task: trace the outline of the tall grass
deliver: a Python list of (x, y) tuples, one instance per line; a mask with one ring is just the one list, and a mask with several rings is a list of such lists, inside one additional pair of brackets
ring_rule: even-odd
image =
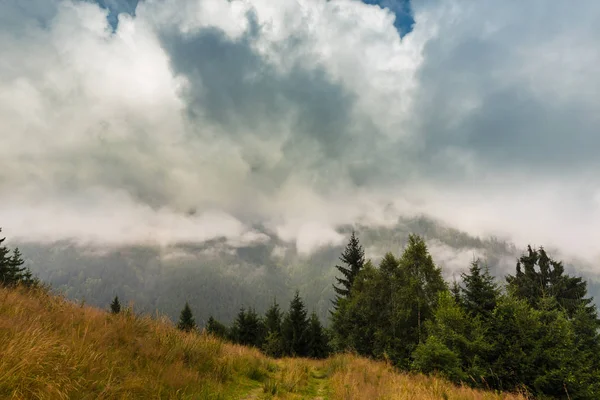
[(433, 399), (456, 400), (526, 400), (525, 396), (517, 394), (496, 393), (477, 390), (471, 388), (456, 386), (441, 378), (412, 374), (397, 373), (389, 364), (365, 359), (350, 355), (337, 355), (326, 361), (325, 366), (329, 381), (332, 399), (341, 400), (369, 399), (404, 400), (420, 399), (425, 400)]
[(266, 376), (270, 361), (256, 350), (224, 343), (209, 336), (179, 332), (165, 320), (156, 321), (146, 317), (136, 317), (126, 311), (116, 316), (94, 308), (77, 306), (61, 298), (40, 290), (35, 291), (0, 289), (0, 398), (77, 399), (150, 398), (213, 398), (236, 397), (232, 389), (242, 384), (244, 380)]
[(98, 309), (70, 302), (43, 289), (30, 290), (0, 288), (0, 398), (30, 399), (319, 399), (351, 400), (356, 399), (489, 399), (524, 400), (524, 396), (491, 393), (453, 385), (442, 379), (417, 375), (399, 374), (389, 365), (349, 355), (339, 355), (323, 361), (296, 359), (271, 360), (257, 350), (230, 344), (203, 334), (179, 332), (167, 319), (134, 316), (130, 309), (115, 316)]

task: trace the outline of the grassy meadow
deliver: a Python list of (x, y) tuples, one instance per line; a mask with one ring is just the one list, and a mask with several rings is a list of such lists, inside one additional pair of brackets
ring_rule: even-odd
[(230, 344), (204, 334), (179, 332), (166, 318), (134, 315), (129, 308), (116, 316), (99, 309), (71, 302), (41, 289), (30, 290), (0, 288), (0, 398), (15, 399), (312, 399), (320, 400), (333, 399), (345, 400), (362, 399), (525, 399), (523, 395), (487, 392), (456, 386), (440, 378), (398, 373), (386, 363), (373, 361), (347, 354), (320, 360), (289, 358), (275, 360), (265, 356), (256, 349)]

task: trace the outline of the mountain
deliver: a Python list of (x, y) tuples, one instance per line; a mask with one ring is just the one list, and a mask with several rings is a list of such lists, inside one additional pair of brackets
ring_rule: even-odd
[[(261, 314), (276, 298), (280, 304), (286, 304), (298, 288), (310, 309), (315, 309), (322, 320), (326, 321), (333, 296), (332, 286), (336, 271), (334, 267), (345, 243), (334, 246), (326, 245), (309, 255), (298, 254), (295, 244), (283, 241), (263, 227), (255, 228), (270, 239), (257, 244), (236, 247), (223, 240), (215, 240), (198, 244), (191, 243), (168, 247), (134, 246), (105, 248), (63, 242), (46, 245), (21, 243), (21, 248), (32, 271), (56, 290), (65, 294), (68, 298), (105, 308), (116, 294), (125, 302), (133, 302), (136, 312), (151, 313), (159, 312), (175, 318), (187, 300), (201, 325), (212, 315), (226, 323), (231, 322), (241, 306), (253, 306)], [(369, 258), (376, 262), (388, 251), (400, 254), (410, 232), (425, 236), (434, 261), (442, 267), (446, 280), (460, 279), (460, 272), (467, 269), (471, 260), (476, 257), (486, 260), (491, 272), (500, 279), (514, 271), (516, 259), (527, 243), (517, 246), (507, 241), (494, 238), (477, 238), (425, 217), (400, 218), (393, 226), (383, 227), (354, 226)], [(589, 274), (591, 294), (600, 297), (600, 287)], [(347, 238), (353, 227), (344, 225), (338, 231)], [(567, 265), (572, 271), (576, 267)]]

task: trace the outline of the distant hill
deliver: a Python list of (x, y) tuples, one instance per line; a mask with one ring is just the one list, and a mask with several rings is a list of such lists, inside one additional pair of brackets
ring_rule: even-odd
[[(211, 315), (227, 323), (231, 321), (241, 306), (252, 306), (262, 313), (275, 297), (283, 305), (290, 300), (294, 290), (299, 289), (310, 310), (315, 309), (325, 323), (333, 294), (332, 285), (336, 271), (334, 267), (345, 243), (335, 246), (324, 246), (307, 256), (298, 253), (294, 243), (285, 242), (264, 228), (255, 228), (270, 238), (267, 242), (243, 247), (233, 247), (224, 240), (215, 240), (199, 244), (185, 244), (164, 248), (147, 246), (111, 248), (84, 247), (71, 243), (58, 243), (50, 245), (22, 244), (22, 250), (32, 271), (58, 291), (73, 299), (105, 308), (116, 294), (126, 302), (133, 302), (136, 311), (151, 313), (158, 311), (175, 319), (185, 301), (189, 302), (202, 325)], [(514, 271), (517, 256), (525, 249), (526, 243), (518, 247), (508, 241), (492, 238), (477, 238), (425, 217), (400, 219), (390, 227), (354, 226), (369, 258), (376, 262), (388, 251), (400, 254), (410, 232), (425, 236), (435, 262), (442, 267), (447, 280), (460, 279), (460, 272), (466, 270), (473, 258), (480, 257), (486, 261), (492, 273), (500, 279)], [(348, 237), (352, 226), (341, 226), (338, 231)], [(589, 291), (599, 297), (600, 287), (592, 284)]]
[(524, 400), (523, 396), (486, 392), (455, 386), (439, 378), (396, 373), (389, 365), (348, 355), (339, 355), (323, 361), (300, 359), (269, 359), (253, 349), (225, 343), (204, 334), (180, 332), (162, 318), (137, 317), (126, 310), (114, 316), (96, 308), (75, 304), (41, 290), (32, 291), (0, 288), (0, 349), (0, 397), (20, 399), (38, 398), (91, 399), (145, 399), (154, 398), (177, 399), (311, 399), (315, 400), (354, 399), (487, 399)]

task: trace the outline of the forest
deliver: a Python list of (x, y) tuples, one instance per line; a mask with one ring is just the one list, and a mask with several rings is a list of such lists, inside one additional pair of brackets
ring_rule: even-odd
[[(324, 328), (316, 312), (309, 313), (297, 291), (285, 312), (274, 299), (264, 315), (260, 315), (252, 308), (241, 308), (230, 327), (210, 317), (203, 328), (209, 333), (232, 342), (254, 347), (273, 357), (283, 356), (321, 358), (333, 353), (350, 352), (373, 359), (385, 360), (400, 370), (442, 375), (452, 381), (475, 387), (528, 393), (540, 397), (584, 399), (600, 399), (600, 320), (584, 279), (566, 273), (562, 263), (551, 258), (543, 247), (527, 249), (519, 258), (514, 271), (502, 283), (493, 277), (483, 262), (475, 259), (459, 281), (445, 282), (441, 268), (436, 266), (423, 238), (418, 235), (410, 235), (401, 255), (387, 253), (377, 266), (367, 258), (357, 235), (353, 232), (341, 256), (333, 285), (335, 296), (331, 303), (329, 327)], [(41, 285), (26, 267), (19, 249), (9, 250), (1, 240), (0, 245), (0, 279), (4, 285)], [(181, 312), (177, 327), (186, 331), (201, 331), (187, 302)], [(110, 307), (113, 313), (123, 312), (119, 299), (115, 297)]]

